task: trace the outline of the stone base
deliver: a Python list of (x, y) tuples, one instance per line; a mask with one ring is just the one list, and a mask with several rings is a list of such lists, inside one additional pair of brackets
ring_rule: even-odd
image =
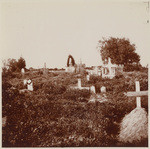
[(70, 67), (66, 67), (66, 70), (64, 71), (69, 72), (75, 72), (75, 67), (71, 66)]

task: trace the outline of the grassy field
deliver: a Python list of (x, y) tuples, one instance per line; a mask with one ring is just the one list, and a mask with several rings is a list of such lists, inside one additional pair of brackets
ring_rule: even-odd
[[(72, 89), (71, 86), (77, 86), (77, 78), (79, 78), (79, 74), (61, 73), (54, 73), (52, 72), (47, 75), (43, 75), (39, 73), (27, 72), (24, 77), (18, 73), (3, 76), (2, 89), (2, 111), (3, 117), (7, 117), (6, 124), (3, 128), (2, 143), (3, 147), (78, 147), (76, 146), (85, 147), (92, 147), (129, 146), (147, 146), (147, 139), (144, 139), (139, 142), (127, 144), (118, 141), (118, 136), (120, 129), (120, 123), (125, 115), (133, 110), (136, 106), (135, 98), (127, 98), (124, 94), (124, 92), (131, 91), (135, 91), (135, 80), (140, 80), (141, 90), (148, 90), (148, 76), (147, 72), (139, 72), (125, 73), (122, 75), (118, 75), (113, 79), (103, 79), (92, 75), (88, 83), (85, 75), (80, 76), (82, 79), (83, 86), (89, 86), (94, 85), (98, 95), (103, 96), (100, 92), (100, 86), (106, 86), (107, 91), (106, 95), (107, 101), (101, 103), (99, 102), (92, 103), (88, 102), (93, 95), (87, 90)], [(23, 80), (25, 78), (29, 78), (33, 80), (34, 91), (32, 92), (19, 93), (19, 90), (24, 89)], [(142, 97), (142, 106), (148, 112), (148, 97)]]

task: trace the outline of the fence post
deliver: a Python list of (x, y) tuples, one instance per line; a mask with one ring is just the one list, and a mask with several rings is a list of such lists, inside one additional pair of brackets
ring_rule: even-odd
[[(137, 108), (141, 108), (141, 97), (136, 97), (136, 104)], [(140, 85), (139, 81), (134, 82), (136, 83), (136, 92), (140, 91)]]

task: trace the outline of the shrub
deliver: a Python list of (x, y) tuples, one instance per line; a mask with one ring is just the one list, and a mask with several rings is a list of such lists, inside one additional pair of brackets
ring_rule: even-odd
[(89, 84), (90, 82), (90, 84), (94, 84), (103, 80), (102, 79), (100, 76), (91, 75), (90, 78)]
[(47, 94), (54, 94), (55, 95), (64, 93), (66, 90), (65, 86), (61, 84), (58, 84), (60, 85), (50, 82), (43, 84), (42, 89), (43, 91), (44, 89), (44, 93)]
[(129, 64), (125, 65), (123, 70), (127, 72), (136, 71), (140, 71), (142, 67), (140, 64)]
[(33, 83), (34, 87), (34, 91), (36, 91), (40, 89), (42, 89), (43, 84), (45, 83), (41, 81), (34, 81), (34, 85)]
[[(102, 147), (116, 146), (117, 140), (117, 135), (119, 131), (119, 124), (124, 116), (136, 107), (136, 103), (135, 98), (128, 99), (123, 93), (126, 91), (134, 90), (136, 79), (140, 80), (140, 85), (144, 91), (147, 87), (147, 74), (143, 73), (134, 72), (130, 73), (122, 74), (126, 77), (121, 76), (113, 79), (100, 79), (93, 81), (94, 85), (98, 87), (100, 92), (100, 87), (104, 85), (107, 90), (106, 95), (109, 101), (101, 103), (88, 103), (87, 100), (90, 96), (90, 92), (88, 90), (68, 89), (67, 88), (70, 84), (77, 83), (76, 75), (64, 73), (60, 74), (55, 77), (47, 77), (43, 76), (35, 78), (33, 81), (34, 89), (35, 91), (31, 93), (19, 94), (18, 89), (11, 89), (12, 85), (7, 82), (7, 77), (3, 77), (2, 88), (3, 116), (7, 116), (7, 121), (6, 125), (3, 129), (3, 147), (71, 147), (75, 147), (79, 146), (90, 147), (90, 146), (97, 147), (101, 146)], [(148, 97), (142, 97), (142, 106), (148, 111)], [(21, 80), (17, 79), (9, 80), (12, 84)]]
[(70, 89), (66, 91), (63, 96), (65, 96), (63, 97), (69, 100), (72, 100), (77, 101), (77, 100), (81, 101), (85, 101), (86, 99), (90, 97), (90, 92), (87, 90), (72, 89)]

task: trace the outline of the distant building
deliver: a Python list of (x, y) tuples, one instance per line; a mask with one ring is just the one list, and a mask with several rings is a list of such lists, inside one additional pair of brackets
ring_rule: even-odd
[(111, 79), (116, 76), (117, 71), (118, 71), (122, 72), (123, 70), (123, 65), (119, 65), (113, 64), (112, 65), (111, 60), (112, 59), (108, 58), (108, 62), (107, 63), (102, 65), (102, 77), (105, 78), (106, 78), (106, 77)]
[(101, 76), (102, 73), (101, 66), (91, 66), (93, 67), (88, 67), (86, 68), (86, 72), (90, 75), (94, 75)]

